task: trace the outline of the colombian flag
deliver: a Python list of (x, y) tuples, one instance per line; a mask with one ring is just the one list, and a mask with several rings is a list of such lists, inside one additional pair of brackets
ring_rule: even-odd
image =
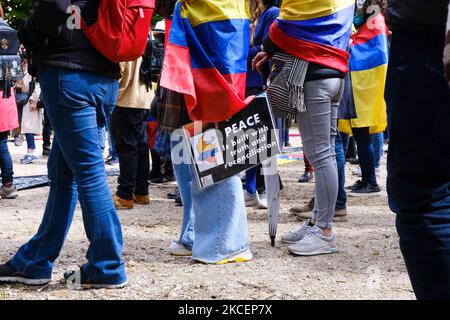
[[(368, 20), (352, 37), (353, 42), (351, 47), (350, 68), (354, 101), (358, 118), (350, 120), (350, 126), (356, 128), (366, 127), (370, 127), (370, 133), (372, 134), (385, 131), (387, 125), (386, 104), (384, 99), (389, 55), (389, 45), (388, 40), (389, 34), (384, 15), (380, 13)], [(344, 126), (340, 122), (340, 129), (346, 132), (351, 132), (349, 125)]]
[(279, 47), (288, 53), (301, 59), (338, 70), (344, 73), (348, 73), (348, 63), (349, 55), (347, 50), (353, 24), (355, 0), (283, 0), (279, 17), (276, 22), (272, 25), (270, 32), (270, 39)]
[(174, 14), (161, 77), (161, 86), (174, 91), (184, 94), (188, 110), (191, 120), (197, 120), (207, 122), (218, 122), (226, 120), (249, 104), (245, 99), (247, 61), (250, 39), (250, 33), (248, 13), (245, 1), (241, 0), (196, 0), (191, 2), (185, 1), (178, 2)]

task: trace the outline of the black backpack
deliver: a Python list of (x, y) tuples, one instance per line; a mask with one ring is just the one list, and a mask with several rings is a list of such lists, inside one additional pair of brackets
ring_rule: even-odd
[(142, 62), (140, 68), (140, 78), (142, 82), (146, 84), (148, 91), (151, 87), (153, 82), (158, 83), (160, 75), (162, 70), (164, 58), (164, 44), (157, 40), (152, 40), (149, 38), (145, 52), (142, 58)]
[(19, 53), (20, 43), (17, 32), (8, 25), (4, 20), (0, 18), (0, 81), (2, 85), (3, 94), (3, 98), (9, 98), (11, 91), (11, 82), (23, 78), (22, 61)]

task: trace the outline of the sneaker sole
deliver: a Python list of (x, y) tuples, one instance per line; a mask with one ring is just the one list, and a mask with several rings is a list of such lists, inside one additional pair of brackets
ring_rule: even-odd
[(17, 283), (32, 286), (40, 286), (45, 285), (51, 282), (51, 279), (29, 279), (21, 277), (2, 277), (4, 278), (0, 278), (0, 283)]
[(191, 257), (192, 255), (192, 253), (176, 253), (170, 252), (171, 255), (175, 257)]
[(381, 190), (380, 192), (366, 193), (356, 193), (350, 192), (348, 195), (351, 197), (372, 197), (381, 196), (382, 194)]
[(301, 240), (301, 239), (297, 241), (294, 241), (282, 240), (280, 241), (284, 244), (292, 245), (295, 244)]
[(300, 252), (287, 249), (293, 254), (299, 256), (313, 256), (330, 254), (334, 254), (339, 252), (339, 249), (337, 248), (329, 248), (327, 249), (321, 248), (311, 252)]
[(124, 282), (125, 283), (115, 285), (99, 284), (83, 284), (79, 285), (70, 283), (66, 283), (69, 289), (74, 290), (82, 290), (101, 289), (111, 289), (109, 290), (116, 289), (121, 289), (127, 286), (128, 285), (128, 281)]
[(154, 183), (150, 182), (150, 185), (154, 186), (165, 187), (170, 187), (177, 186), (177, 182), (175, 181), (171, 182), (159, 183)]
[(19, 194), (12, 194), (14, 195), (10, 195), (6, 197), (4, 197), (0, 196), (0, 199), (11, 200), (15, 199), (19, 197)]

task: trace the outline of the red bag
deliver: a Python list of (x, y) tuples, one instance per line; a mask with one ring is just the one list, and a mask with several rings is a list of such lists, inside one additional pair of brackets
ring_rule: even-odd
[(134, 61), (144, 54), (150, 29), (152, 17), (155, 6), (155, 0), (101, 0), (98, 11), (98, 19), (94, 25), (88, 26), (81, 19), (81, 27), (86, 36), (94, 47), (107, 58), (115, 63), (131, 61)]

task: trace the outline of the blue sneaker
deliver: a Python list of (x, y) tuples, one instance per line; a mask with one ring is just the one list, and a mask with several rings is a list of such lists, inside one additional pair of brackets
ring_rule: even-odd
[(30, 154), (26, 154), (24, 158), (20, 160), (21, 164), (30, 164), (39, 159), (37, 156)]

